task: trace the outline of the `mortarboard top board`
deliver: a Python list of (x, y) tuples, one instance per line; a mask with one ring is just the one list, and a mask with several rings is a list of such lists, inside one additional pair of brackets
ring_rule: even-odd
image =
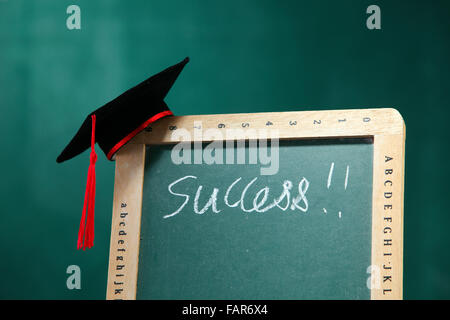
[(190, 60), (186, 57), (183, 61), (166, 69), (142, 82), (136, 86), (128, 90), (113, 100), (89, 114), (76, 134), (58, 157), (56, 162), (60, 163), (70, 159), (88, 149), (91, 144), (92, 115), (96, 116), (96, 126), (95, 131), (96, 141), (109, 160), (112, 160), (113, 155), (125, 144), (138, 133), (151, 123), (165, 116), (172, 115), (171, 111), (163, 100), (172, 86), (185, 65)]
[(135, 136), (150, 124), (165, 116), (173, 115), (164, 101), (164, 99), (184, 67), (189, 61), (188, 57), (182, 61), (166, 69), (142, 82), (88, 115), (76, 134), (57, 158), (58, 163), (71, 159), (91, 147), (91, 152), (83, 210), (78, 236), (78, 249), (93, 246), (94, 234), (95, 181), (95, 165), (97, 158), (94, 147), (96, 141), (109, 160), (113, 160), (114, 154)]

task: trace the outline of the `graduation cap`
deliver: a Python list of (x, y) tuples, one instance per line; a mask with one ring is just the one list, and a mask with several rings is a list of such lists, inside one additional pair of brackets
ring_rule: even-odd
[(188, 57), (182, 61), (147, 79), (88, 115), (78, 131), (58, 157), (56, 161), (60, 163), (73, 158), (91, 147), (91, 152), (83, 210), (78, 236), (77, 249), (93, 247), (94, 233), (95, 178), (95, 164), (97, 157), (94, 147), (96, 141), (109, 160), (113, 160), (116, 152), (136, 135), (150, 124), (163, 117), (173, 115), (164, 101), (165, 97), (184, 67), (189, 61)]

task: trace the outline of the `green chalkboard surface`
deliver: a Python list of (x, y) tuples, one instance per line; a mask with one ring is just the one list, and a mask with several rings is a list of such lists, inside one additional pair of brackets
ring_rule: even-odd
[[(373, 146), (370, 139), (332, 139), (334, 140), (281, 141), (278, 154), (278, 171), (271, 175), (261, 175), (262, 164), (228, 164), (214, 164), (175, 164), (172, 160), (172, 146), (148, 146), (146, 155), (137, 292), (137, 299), (370, 299), (370, 291), (367, 287), (367, 269), (371, 263), (371, 219)], [(272, 148), (272, 164), (276, 159), (276, 150)], [(246, 145), (245, 156), (249, 158), (251, 149)]]

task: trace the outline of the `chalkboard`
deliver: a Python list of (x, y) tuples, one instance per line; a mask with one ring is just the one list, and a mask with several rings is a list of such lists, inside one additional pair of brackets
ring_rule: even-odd
[[(370, 299), (370, 291), (366, 284), (368, 276), (366, 271), (371, 263), (371, 227), (372, 165), (373, 149), (370, 138), (334, 140), (288, 141), (279, 144), (279, 172), (273, 175), (260, 175), (260, 164), (174, 164), (171, 160), (172, 146), (148, 146), (145, 170), (137, 299)], [(267, 203), (258, 207), (252, 204), (259, 190), (268, 190)], [(207, 206), (215, 187), (218, 191), (215, 211), (213, 205)], [(225, 192), (235, 183), (227, 197)], [(303, 197), (297, 204), (294, 197)], [(284, 190), (290, 191), (280, 198)], [(245, 152), (249, 154), (248, 143)], [(176, 214), (165, 218), (178, 210)]]
[[(395, 109), (362, 109), (358, 110), (188, 116), (167, 118), (153, 125), (137, 136), (117, 154), (116, 174), (107, 299), (376, 299), (402, 299), (403, 196), (404, 123)], [(228, 130), (252, 130), (244, 139), (232, 139), (225, 134)], [(277, 133), (270, 138), (258, 139), (257, 134), (263, 130)]]

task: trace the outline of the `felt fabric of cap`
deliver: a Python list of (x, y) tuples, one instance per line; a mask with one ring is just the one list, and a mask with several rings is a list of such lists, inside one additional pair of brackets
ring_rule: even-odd
[(109, 160), (112, 160), (114, 154), (137, 134), (151, 123), (161, 118), (173, 114), (163, 100), (190, 58), (185, 58), (183, 61), (164, 70), (125, 92), (100, 108), (89, 114), (76, 134), (57, 158), (58, 163), (71, 159), (91, 147), (90, 162), (88, 171), (86, 188), (82, 214), (78, 234), (77, 248), (92, 248), (94, 241), (95, 190), (96, 179), (95, 172), (95, 165), (97, 158), (94, 148), (96, 141)]
[(92, 115), (96, 115), (96, 141), (110, 161), (114, 154), (125, 144), (138, 133), (151, 123), (165, 116), (172, 115), (171, 111), (163, 100), (172, 86), (185, 65), (190, 60), (186, 57), (183, 61), (164, 70), (125, 92), (105, 105), (89, 114), (76, 134), (62, 152), (57, 158), (57, 162), (60, 163), (70, 159), (81, 153), (90, 147), (91, 141)]

